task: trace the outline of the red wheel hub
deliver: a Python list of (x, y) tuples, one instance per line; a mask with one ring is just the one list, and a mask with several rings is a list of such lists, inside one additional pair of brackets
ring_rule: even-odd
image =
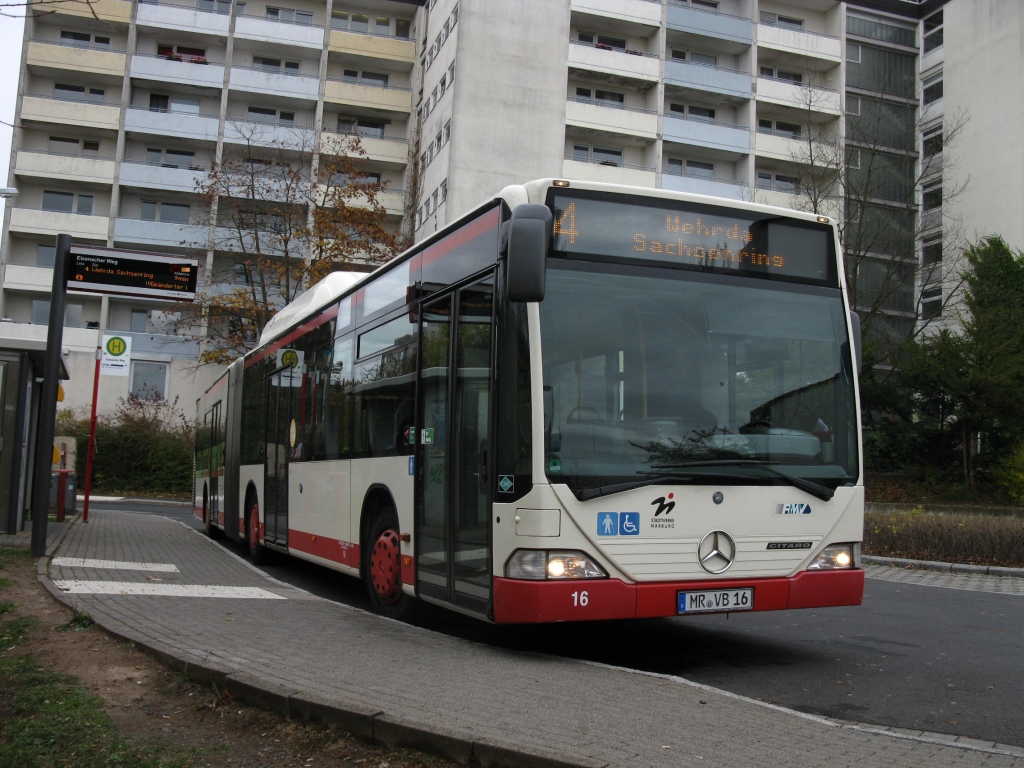
[(375, 590), (381, 601), (388, 605), (392, 605), (398, 602), (402, 595), (399, 539), (395, 531), (390, 529), (383, 532), (374, 544), (370, 558), (370, 578)]
[(248, 537), (249, 539), (249, 545), (254, 551), (259, 541), (259, 513), (258, 504), (254, 504), (251, 509), (250, 516)]

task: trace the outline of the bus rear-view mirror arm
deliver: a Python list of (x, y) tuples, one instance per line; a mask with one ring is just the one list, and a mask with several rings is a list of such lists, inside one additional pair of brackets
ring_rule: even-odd
[(507, 296), (510, 301), (529, 302), (538, 302), (543, 300), (545, 294), (546, 274), (546, 263), (552, 235), (553, 217), (548, 206), (537, 204), (523, 204), (514, 209), (507, 230)]

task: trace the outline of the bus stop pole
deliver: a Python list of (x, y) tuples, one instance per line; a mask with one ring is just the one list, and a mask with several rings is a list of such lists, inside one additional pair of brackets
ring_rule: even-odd
[(71, 241), (70, 234), (60, 234), (57, 238), (49, 312), (49, 322), (36, 437), (32, 501), (31, 556), (36, 557), (45, 557), (53, 448), (61, 358), (66, 299), (66, 271)]
[(84, 488), (83, 523), (88, 523), (92, 476), (95, 447), (95, 437), (97, 421), (97, 411), (98, 389), (100, 381), (102, 350), (101, 346), (97, 346), (95, 354), (95, 369), (90, 421), (90, 429), (88, 441)]

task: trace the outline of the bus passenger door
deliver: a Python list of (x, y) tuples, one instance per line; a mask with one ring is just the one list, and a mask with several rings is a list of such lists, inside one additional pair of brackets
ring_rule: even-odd
[(417, 530), (417, 583), (421, 595), (485, 614), (491, 594), (490, 491), (493, 480), (488, 471), (493, 453), (489, 441), (491, 398), (491, 356), (493, 333), (493, 279), (487, 278), (424, 305), (421, 310), (419, 401), (416, 438)]
[(293, 366), (286, 366), (271, 373), (267, 381), (267, 414), (266, 418), (264, 496), (263, 502), (264, 516), (264, 537), (267, 541), (283, 546), (287, 544), (288, 532), (288, 458), (292, 441), (293, 401), (298, 399), (292, 384)]

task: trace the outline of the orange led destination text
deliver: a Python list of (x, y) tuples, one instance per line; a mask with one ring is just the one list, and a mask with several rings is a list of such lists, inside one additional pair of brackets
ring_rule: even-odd
[(668, 232), (707, 238), (722, 238), (721, 245), (709, 247), (705, 244), (690, 245), (681, 236), (673, 240), (655, 240), (642, 233), (636, 233), (633, 237), (635, 251), (656, 254), (666, 254), (694, 260), (704, 264), (719, 262), (723, 264), (745, 264), (783, 269), (785, 262), (784, 256), (768, 254), (746, 249), (734, 250), (728, 247), (729, 240), (749, 245), (754, 238), (748, 229), (741, 229), (737, 222), (730, 227), (704, 225), (699, 217), (695, 222), (685, 222), (678, 216), (666, 215), (666, 228)]

